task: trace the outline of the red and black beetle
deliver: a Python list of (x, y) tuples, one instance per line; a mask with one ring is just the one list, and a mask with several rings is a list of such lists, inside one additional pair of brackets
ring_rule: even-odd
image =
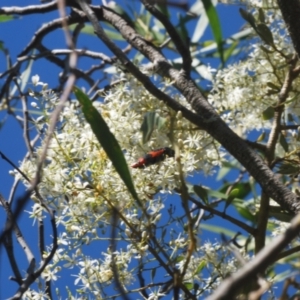
[(144, 156), (144, 157), (139, 159), (138, 162), (130, 166), (133, 168), (144, 168), (150, 165), (152, 165), (162, 161), (166, 158), (166, 156), (170, 157), (174, 157), (175, 153), (176, 152), (172, 149), (168, 147), (163, 147), (165, 148), (161, 148), (151, 151)]

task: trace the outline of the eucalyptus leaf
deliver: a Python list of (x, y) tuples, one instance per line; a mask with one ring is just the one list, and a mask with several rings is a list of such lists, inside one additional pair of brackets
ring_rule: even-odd
[(269, 120), (274, 117), (274, 114), (275, 112), (273, 107), (269, 106), (269, 107), (265, 109), (262, 113), (263, 120)]
[(256, 22), (254, 16), (252, 14), (241, 8), (240, 7), (239, 11), (243, 19), (247, 21), (255, 30), (256, 28)]
[(205, 204), (208, 204), (208, 194), (207, 189), (203, 188), (203, 187), (198, 185), (194, 185), (194, 192), (202, 199)]
[(271, 46), (274, 46), (274, 42), (273, 35), (271, 31), (266, 24), (261, 23), (257, 25), (256, 30), (256, 31), (262, 40), (267, 44)]
[(218, 52), (219, 52), (222, 64), (224, 64), (224, 57), (223, 42), (221, 25), (219, 19), (216, 9), (211, 0), (202, 0), (205, 9), (213, 34), (215, 40), (217, 45)]
[(115, 137), (111, 132), (108, 126), (105, 121), (97, 110), (93, 105), (91, 101), (86, 94), (76, 87), (74, 87), (74, 92), (76, 97), (82, 106), (82, 110), (87, 121), (90, 125), (92, 130), (97, 138), (99, 142), (112, 162), (116, 170), (127, 187), (129, 191), (136, 200), (138, 200), (138, 197), (134, 187), (128, 167), (122, 151)]

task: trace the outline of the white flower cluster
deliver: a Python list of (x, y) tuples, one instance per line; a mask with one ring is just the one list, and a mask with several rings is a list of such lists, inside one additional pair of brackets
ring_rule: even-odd
[[(173, 192), (174, 188), (180, 185), (178, 169), (178, 156), (183, 172), (188, 175), (198, 170), (208, 173), (221, 162), (222, 154), (218, 149), (218, 145), (206, 134), (198, 129), (173, 111), (146, 91), (142, 85), (129, 75), (122, 75), (126, 82), (111, 89), (105, 97), (104, 102), (94, 103), (118, 141), (129, 165), (134, 163), (148, 152), (157, 148), (177, 146), (176, 158), (168, 157), (163, 161), (143, 169), (131, 169), (132, 177), (138, 194), (147, 211), (147, 215), (141, 214), (136, 203), (124, 185), (85, 119), (77, 101), (69, 102), (61, 113), (60, 120), (48, 150), (41, 181), (38, 187), (40, 194), (56, 212), (56, 221), (61, 233), (58, 241), (60, 248), (51, 264), (47, 266), (43, 276), (46, 280), (56, 280), (62, 267), (77, 268), (78, 274), (74, 284), (82, 284), (81, 292), (101, 293), (101, 289), (112, 282), (112, 269), (107, 257), (112, 257), (111, 253), (102, 253), (101, 257), (91, 258), (82, 255), (81, 247), (104, 239), (108, 244), (110, 226), (113, 216), (111, 204), (115, 206), (124, 217), (120, 224), (121, 242), (126, 244), (114, 254), (122, 284), (128, 284), (133, 281), (134, 269), (129, 263), (131, 259), (139, 259), (151, 256), (148, 250), (149, 230), (160, 222), (164, 207), (162, 194)], [(153, 130), (150, 141), (143, 145), (142, 141), (141, 125), (146, 112), (155, 112), (164, 122), (163, 126)], [(57, 98), (51, 96), (51, 101), (40, 92), (31, 92), (39, 103), (36, 107), (42, 107), (44, 118), (43, 128), (48, 126), (48, 117), (58, 102)], [(34, 177), (36, 170), (36, 163), (43, 148), (43, 144), (36, 149), (35, 156), (24, 161), (21, 166), (22, 171), (30, 178)], [(29, 212), (32, 218), (42, 218), (42, 207), (37, 201)], [(176, 100), (186, 105), (183, 99), (175, 95)], [(163, 89), (170, 94), (169, 88), (161, 83)], [(37, 125), (41, 128), (41, 122)], [(52, 94), (47, 91), (46, 95)]]
[[(267, 45), (260, 39), (256, 43), (252, 45), (252, 50), (249, 57), (245, 60), (230, 66), (217, 73), (212, 93), (209, 96), (209, 102), (213, 105), (229, 126), (242, 135), (246, 136), (254, 129), (258, 131), (271, 129), (272, 122), (271, 116), (263, 115), (268, 108), (274, 108), (278, 100), (278, 95), (284, 83), (289, 67), (289, 60), (294, 52), (281, 16), (278, 9), (274, 10), (269, 10), (265, 15), (265, 24), (271, 31), (276, 49)], [(292, 89), (286, 102), (287, 111), (295, 114), (294, 121), (298, 120), (300, 111), (295, 107), (299, 108), (300, 94), (300, 90), (299, 86), (300, 80), (299, 77), (294, 83)], [(256, 11), (252, 13), (257, 18), (258, 12)], [(252, 5), (259, 6), (258, 4), (251, 1)]]
[[(80, 293), (100, 298), (104, 289), (114, 281), (112, 262), (113, 257), (118, 270), (119, 280), (124, 287), (134, 283), (138, 270), (138, 265), (141, 261), (151, 269), (156, 258), (153, 254), (153, 249), (163, 252), (176, 260), (178, 269), (183, 270), (185, 263), (185, 255), (189, 237), (177, 223), (171, 212), (164, 208), (165, 193), (173, 193), (175, 188), (180, 187), (179, 164), (185, 176), (191, 175), (196, 171), (202, 171), (206, 174), (212, 172), (214, 166), (219, 166), (224, 154), (212, 138), (181, 117), (181, 112), (176, 113), (150, 94), (138, 81), (127, 74), (123, 74), (119, 83), (113, 86), (105, 96), (104, 101), (94, 103), (119, 143), (128, 165), (134, 164), (149, 151), (164, 147), (176, 148), (175, 158), (167, 158), (163, 161), (143, 169), (132, 168), (131, 172), (136, 190), (144, 207), (142, 211), (130, 194), (84, 118), (77, 100), (71, 101), (62, 111), (59, 124), (49, 147), (43, 171), (42, 181), (38, 187), (40, 194), (56, 212), (56, 222), (60, 229), (59, 243), (60, 247), (51, 263), (47, 267), (43, 275), (45, 280), (57, 280), (61, 268), (68, 268), (76, 272), (75, 285), (81, 285)], [(217, 74), (213, 90), (208, 99), (230, 127), (246, 137), (253, 129), (267, 131), (272, 125), (270, 118), (264, 116), (265, 111), (276, 104), (278, 100), (278, 93), (284, 82), (288, 67), (287, 57), (293, 52), (286, 40), (280, 14), (275, 10), (266, 16), (266, 23), (272, 30), (276, 51), (264, 45), (255, 44), (249, 59), (228, 67)], [(192, 256), (184, 279), (186, 283), (196, 282), (208, 293), (224, 278), (239, 267), (236, 261), (223, 246), (206, 243), (195, 252)], [(43, 83), (43, 91), (30, 93), (39, 103), (33, 107), (43, 109), (44, 119), (36, 123), (39, 129), (49, 126), (48, 118), (57, 103), (57, 97), (47, 90)], [(143, 145), (141, 127), (146, 113), (154, 113), (163, 121), (161, 126), (153, 129), (150, 140)], [(297, 78), (287, 101), (287, 111), (294, 114), (294, 120), (298, 120), (297, 110), (300, 90)], [(29, 178), (33, 178), (36, 171), (36, 162), (42, 150), (43, 144), (36, 151), (35, 156), (23, 162), (21, 168)], [(119, 244), (117, 250), (111, 254), (111, 224), (115, 219), (113, 207), (118, 209), (117, 236), (114, 241)], [(84, 253), (85, 247), (96, 244), (102, 242), (101, 250), (108, 248), (97, 257), (90, 257)], [(159, 82), (160, 88), (186, 107), (191, 108), (183, 98), (173, 93), (167, 83)], [(33, 219), (42, 218), (42, 205), (35, 203), (30, 214)], [(148, 299), (156, 299), (164, 294), (159, 290), (152, 289)], [(162, 233), (161, 239), (156, 236), (159, 225)], [(298, 140), (294, 138), (293, 148), (298, 148)], [(38, 86), (39, 78), (34, 77), (34, 86)], [(170, 237), (174, 232), (179, 233), (176, 238)], [(259, 6), (259, 2), (255, 1), (254, 5)]]

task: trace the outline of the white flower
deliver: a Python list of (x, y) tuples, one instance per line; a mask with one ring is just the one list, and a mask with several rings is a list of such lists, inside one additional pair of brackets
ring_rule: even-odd
[(40, 82), (40, 78), (39, 75), (33, 75), (31, 79), (34, 86), (40, 85), (44, 86), (46, 85), (42, 82)]

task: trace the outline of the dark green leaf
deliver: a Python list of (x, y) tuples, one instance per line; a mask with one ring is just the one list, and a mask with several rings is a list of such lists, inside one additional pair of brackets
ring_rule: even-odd
[(287, 175), (294, 175), (299, 174), (300, 170), (300, 168), (298, 164), (287, 162), (283, 162), (279, 167), (277, 173)]
[(268, 120), (274, 117), (274, 108), (270, 106), (268, 108), (264, 110), (262, 114), (263, 120)]
[(112, 162), (116, 170), (124, 182), (130, 192), (135, 199), (138, 200), (138, 197), (134, 187), (128, 167), (122, 151), (115, 137), (111, 132), (105, 121), (100, 114), (96, 109), (86, 94), (82, 92), (79, 88), (75, 87), (74, 90), (76, 97), (82, 106), (82, 110), (87, 121), (90, 125), (99, 142)]
[(208, 204), (208, 196), (207, 189), (204, 189), (202, 186), (194, 185), (194, 190), (197, 195), (202, 199), (205, 204)]
[(274, 42), (272, 33), (268, 26), (262, 23), (260, 24), (258, 24), (256, 28), (256, 31), (260, 37), (267, 45), (274, 46)]
[(217, 12), (214, 6), (211, 1), (212, 0), (202, 0), (208, 19), (214, 36), (215, 41), (217, 45), (218, 51), (219, 52), (222, 64), (224, 64), (223, 42), (222, 36), (222, 32), (220, 23)]
[(260, 45), (260, 48), (265, 52), (270, 54), (274, 53), (274, 50), (267, 49), (267, 48), (262, 45)]
[(259, 13), (258, 18), (261, 23), (265, 23), (265, 17), (264, 10), (261, 8), (260, 7), (258, 11)]
[(239, 11), (243, 19), (247, 21), (255, 30), (256, 28), (256, 22), (254, 16), (252, 14), (241, 8), (240, 7)]
[(151, 271), (151, 279), (153, 283), (156, 273), (157, 268), (156, 270), (156, 268), (152, 268)]
[(273, 217), (282, 222), (289, 223), (290, 223), (293, 217), (294, 216), (286, 212), (282, 211), (282, 208), (280, 207), (270, 207), (269, 217)]
[(236, 234), (236, 232), (225, 228), (226, 227), (219, 226), (203, 223), (201, 223), (200, 226), (201, 229), (208, 230), (208, 231), (216, 233), (221, 234), (221, 233), (231, 238), (232, 236), (233, 238)]
[(267, 82), (267, 86), (272, 89), (278, 91), (280, 91), (281, 87), (277, 85), (272, 82), (268, 81), (270, 82)]
[(187, 29), (186, 26), (185, 18), (184, 18), (180, 15), (179, 17), (179, 21), (178, 32), (183, 42), (184, 43), (186, 44), (189, 39), (189, 34)]

